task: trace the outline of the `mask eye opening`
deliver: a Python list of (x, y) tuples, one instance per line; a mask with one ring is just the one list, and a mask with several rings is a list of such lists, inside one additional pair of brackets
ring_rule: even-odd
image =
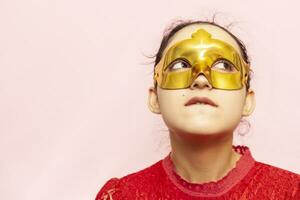
[(169, 72), (176, 71), (176, 69), (172, 70), (171, 68), (175, 66), (174, 65), (181, 62), (181, 63), (185, 64), (186, 67), (184, 68), (191, 68), (191, 64), (190, 63), (186, 58), (181, 57), (177, 58), (170, 63), (165, 69), (166, 70), (171, 71)]
[(231, 67), (231, 71), (221, 70), (220, 69), (216, 71), (220, 71), (226, 73), (235, 73), (240, 71), (232, 62), (225, 58), (218, 58), (211, 66), (211, 70), (215, 70), (213, 69), (217, 64), (221, 63), (225, 63), (227, 64)]

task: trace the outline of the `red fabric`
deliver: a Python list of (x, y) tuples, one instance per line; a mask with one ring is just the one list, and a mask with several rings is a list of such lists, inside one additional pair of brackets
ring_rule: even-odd
[(111, 178), (105, 183), (96, 196), (96, 200), (197, 200), (214, 199), (219, 200), (223, 199), (238, 200), (282, 200), (300, 200), (300, 175), (289, 171), (254, 160), (251, 154), (250, 149), (246, 146), (233, 146), (233, 149), (242, 155), (236, 163), (236, 166), (232, 169), (220, 180), (199, 184), (187, 182), (175, 172), (173, 163), (169, 153), (165, 158), (146, 168), (137, 172), (125, 176), (121, 178)]

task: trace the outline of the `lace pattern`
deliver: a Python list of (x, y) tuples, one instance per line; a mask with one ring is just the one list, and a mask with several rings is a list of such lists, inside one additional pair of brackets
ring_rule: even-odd
[(254, 160), (248, 147), (244, 146), (233, 146), (234, 150), (242, 155), (236, 163), (236, 166), (230, 171), (220, 180), (199, 184), (187, 182), (175, 173), (170, 159), (169, 154), (163, 159), (146, 168), (139, 171), (120, 178), (112, 178), (107, 181), (98, 193), (95, 200), (259, 200), (300, 200), (300, 175), (277, 167)]
[(235, 146), (233, 144), (232, 148), (238, 153), (242, 155), (238, 161), (236, 162), (236, 166), (232, 169), (221, 179), (217, 181), (212, 181), (205, 183), (200, 184), (192, 183), (188, 182), (178, 175), (175, 170), (172, 160), (169, 153), (167, 157), (163, 161), (163, 165), (166, 172), (171, 180), (178, 188), (184, 192), (194, 196), (212, 197), (219, 196), (225, 193), (229, 190), (241, 180), (248, 172), (254, 165), (255, 160), (254, 160), (248, 147), (244, 146), (239, 146), (241, 145)]

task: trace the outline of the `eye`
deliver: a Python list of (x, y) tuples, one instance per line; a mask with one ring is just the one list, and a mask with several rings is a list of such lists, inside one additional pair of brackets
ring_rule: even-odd
[(213, 65), (211, 68), (213, 70), (221, 71), (226, 72), (232, 73), (237, 72), (237, 70), (234, 65), (230, 62), (226, 60), (220, 60), (218, 61), (214, 64)]
[(179, 59), (174, 61), (168, 66), (170, 67), (168, 67), (170, 71), (185, 70), (189, 68), (190, 68), (190, 64), (186, 61), (181, 59)]

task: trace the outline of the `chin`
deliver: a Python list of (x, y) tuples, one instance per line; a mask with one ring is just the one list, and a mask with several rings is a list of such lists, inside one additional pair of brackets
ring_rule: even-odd
[(176, 126), (181, 128), (174, 128), (174, 130), (176, 130), (179, 132), (188, 134), (203, 135), (215, 135), (226, 132), (226, 129), (228, 129), (228, 127), (223, 127), (222, 124), (215, 123), (214, 121), (210, 120), (211, 121), (206, 121), (198, 122), (200, 121), (194, 122), (188, 122), (190, 123), (185, 122), (184, 124), (179, 124)]

